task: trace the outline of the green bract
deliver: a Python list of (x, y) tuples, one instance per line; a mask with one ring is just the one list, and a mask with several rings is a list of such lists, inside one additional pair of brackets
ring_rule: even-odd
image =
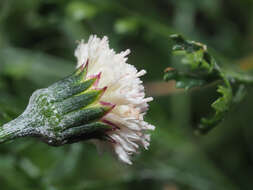
[(20, 137), (29, 136), (38, 137), (50, 145), (57, 146), (62, 145), (67, 143), (71, 143), (92, 138), (106, 139), (105, 131), (114, 130), (114, 127), (102, 122), (102, 117), (112, 109), (113, 105), (98, 102), (100, 98), (106, 89), (107, 88), (97, 89), (94, 86), (99, 79), (100, 75), (97, 75), (90, 79), (86, 79), (87, 69), (88, 64), (84, 67), (82, 66), (69, 76), (45, 89), (36, 90), (32, 95), (26, 109), (22, 115), (6, 124), (0, 129), (0, 143)]

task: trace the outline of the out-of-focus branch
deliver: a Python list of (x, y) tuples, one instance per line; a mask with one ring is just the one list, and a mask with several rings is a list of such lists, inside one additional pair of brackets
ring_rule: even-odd
[(253, 69), (253, 55), (248, 55), (250, 56), (246, 56), (246, 57), (239, 60), (238, 59), (238, 63), (241, 69), (245, 71), (248, 71)]
[(158, 81), (160, 82), (149, 82), (144, 84), (146, 91), (147, 95), (150, 96), (154, 97), (161, 96), (165, 96), (176, 93), (180, 92), (184, 92), (182, 91), (184, 90), (175, 88), (175, 81), (166, 82), (162, 82)]

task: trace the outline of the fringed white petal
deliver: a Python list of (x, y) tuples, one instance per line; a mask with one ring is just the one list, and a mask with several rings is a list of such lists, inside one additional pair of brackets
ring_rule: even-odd
[(100, 101), (109, 102), (117, 106), (108, 114), (104, 118), (102, 118), (116, 125), (121, 129), (107, 133), (115, 142), (110, 143), (96, 140), (95, 143), (98, 147), (102, 147), (105, 145), (109, 145), (118, 156), (120, 160), (131, 165), (130, 155), (137, 152), (140, 145), (147, 149), (149, 145), (150, 135), (146, 133), (149, 129), (154, 131), (155, 127), (147, 123), (142, 119), (148, 109), (148, 102), (153, 101), (152, 97), (145, 98), (144, 88), (139, 77), (140, 77), (146, 74), (145, 70), (138, 71), (134, 66), (126, 63), (130, 50), (123, 51), (117, 55), (114, 50), (109, 48), (108, 38), (104, 37), (101, 39), (95, 36), (91, 36), (86, 44), (83, 40), (80, 42), (75, 52), (78, 61), (77, 68), (89, 61), (88, 72), (88, 76), (92, 76), (101, 72), (101, 77), (97, 87), (100, 88), (107, 86), (107, 89)]

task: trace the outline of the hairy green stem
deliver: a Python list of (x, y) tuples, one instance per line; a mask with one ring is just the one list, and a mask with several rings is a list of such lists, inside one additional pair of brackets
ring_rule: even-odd
[(226, 70), (224, 68), (224, 72), (227, 77), (227, 78), (232, 79), (233, 79), (237, 82), (249, 84), (253, 84), (253, 76), (246, 73), (244, 73), (236, 71), (232, 71)]
[(0, 127), (0, 143), (3, 143), (17, 138), (26, 136), (30, 134), (31, 134), (32, 130), (31, 129), (33, 128), (29, 127), (29, 122), (27, 122), (27, 119), (22, 115), (17, 118), (7, 123)]

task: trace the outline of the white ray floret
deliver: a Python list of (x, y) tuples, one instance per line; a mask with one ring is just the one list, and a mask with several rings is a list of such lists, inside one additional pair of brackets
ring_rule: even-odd
[(155, 127), (145, 122), (143, 118), (148, 108), (148, 103), (154, 99), (150, 97), (145, 98), (144, 88), (139, 77), (143, 76), (147, 72), (144, 70), (138, 71), (134, 66), (127, 63), (127, 56), (130, 52), (129, 49), (118, 54), (114, 52), (114, 50), (109, 48), (108, 38), (104, 37), (101, 39), (95, 36), (91, 36), (86, 44), (84, 41), (80, 41), (74, 55), (77, 57), (77, 68), (89, 61), (87, 77), (101, 74), (97, 87), (100, 88), (107, 87), (107, 89), (100, 100), (103, 103), (109, 103), (116, 106), (107, 114), (103, 117), (102, 121), (114, 124), (120, 129), (108, 132), (107, 135), (111, 138), (113, 142), (103, 141), (98, 140), (94, 141), (98, 147), (109, 146), (118, 156), (120, 160), (131, 165), (130, 155), (137, 152), (141, 144), (146, 149), (149, 147), (150, 135), (146, 133), (149, 129), (154, 131)]

